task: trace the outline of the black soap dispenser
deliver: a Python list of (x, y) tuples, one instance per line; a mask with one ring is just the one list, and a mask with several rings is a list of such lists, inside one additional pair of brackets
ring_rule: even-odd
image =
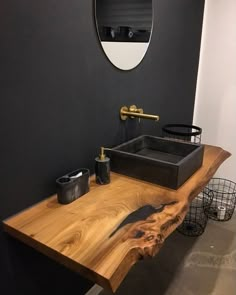
[(99, 156), (95, 158), (95, 169), (96, 179), (96, 183), (101, 184), (106, 184), (110, 183), (110, 159), (107, 157), (106, 156), (104, 152), (104, 147), (101, 147), (101, 152)]

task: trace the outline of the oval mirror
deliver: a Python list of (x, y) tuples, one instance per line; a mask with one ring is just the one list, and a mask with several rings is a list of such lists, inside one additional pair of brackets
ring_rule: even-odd
[(152, 0), (95, 0), (95, 16), (98, 35), (103, 49), (106, 55), (113, 65), (122, 70), (129, 70), (137, 66), (142, 60), (148, 48), (150, 42), (152, 27)]

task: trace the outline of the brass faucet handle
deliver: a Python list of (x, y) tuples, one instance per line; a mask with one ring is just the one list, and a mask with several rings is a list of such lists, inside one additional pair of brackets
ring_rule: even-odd
[(139, 113), (143, 114), (143, 109), (141, 108), (137, 108), (136, 105), (132, 105), (129, 107), (129, 111), (132, 112)]
[(127, 113), (129, 110), (130, 109), (126, 106), (122, 106), (124, 107), (121, 107), (120, 112), (120, 117), (122, 121), (123, 119), (123, 121), (127, 119), (128, 118)]

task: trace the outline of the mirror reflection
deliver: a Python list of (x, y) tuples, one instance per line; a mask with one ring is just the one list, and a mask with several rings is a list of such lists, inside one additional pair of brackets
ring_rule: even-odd
[(150, 40), (152, 27), (152, 0), (96, 0), (95, 11), (97, 29), (100, 41), (105, 53), (110, 61), (117, 67), (124, 70), (128, 70), (137, 66), (143, 58), (148, 48)]

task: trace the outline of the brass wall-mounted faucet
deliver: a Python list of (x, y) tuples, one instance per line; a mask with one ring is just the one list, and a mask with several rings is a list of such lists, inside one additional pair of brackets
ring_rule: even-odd
[(120, 112), (120, 116), (121, 120), (125, 120), (129, 117), (133, 119), (133, 118), (137, 117), (138, 118), (148, 119), (157, 121), (159, 120), (159, 116), (155, 115), (145, 114), (144, 115), (143, 110), (142, 108), (138, 108), (134, 105), (132, 105), (129, 107), (125, 106), (121, 107)]

